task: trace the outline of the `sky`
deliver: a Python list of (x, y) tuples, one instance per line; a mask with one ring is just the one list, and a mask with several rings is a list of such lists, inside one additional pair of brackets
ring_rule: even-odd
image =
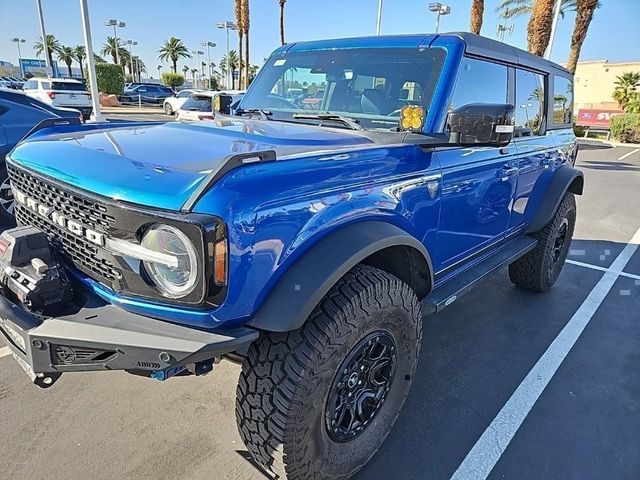
[[(234, 19), (234, 0), (88, 0), (94, 50), (100, 51), (108, 34), (113, 36), (113, 28), (104, 26), (104, 22), (111, 18), (126, 22), (126, 27), (117, 31), (120, 38), (138, 41), (133, 53), (141, 56), (151, 75), (157, 76), (158, 49), (169, 36), (180, 37), (190, 50), (206, 50), (200, 43), (210, 40), (218, 45), (211, 50), (212, 61), (217, 64), (226, 51), (225, 31), (214, 27), (217, 22)], [(288, 0), (286, 4), (285, 33), (287, 42), (332, 38), (373, 35), (376, 27), (377, 0)], [(640, 61), (640, 0), (601, 0), (602, 6), (596, 13), (582, 51), (581, 60)], [(0, 59), (17, 65), (17, 48), (10, 38), (19, 37), (27, 40), (22, 46), (23, 58), (36, 58), (33, 46), (40, 36), (35, 0), (0, 0)], [(278, 0), (250, 0), (250, 62), (259, 65), (279, 44), (279, 13)], [(435, 29), (435, 15), (427, 10), (428, 0), (383, 0), (382, 34), (429, 33)], [(47, 34), (54, 34), (64, 46), (83, 45), (79, 0), (42, 0)], [(468, 30), (471, 0), (440, 0), (451, 6), (451, 14), (441, 17), (440, 32)], [(560, 21), (551, 60), (561, 63), (567, 60), (575, 13), (570, 12)], [(486, 0), (482, 35), (495, 39), (499, 19), (494, 10), (499, 0)], [(505, 37), (506, 42), (525, 49), (527, 17), (514, 20), (514, 33)], [(179, 71), (184, 64), (194, 67), (198, 62), (193, 58), (179, 61)], [(237, 49), (238, 42), (236, 32), (230, 32), (231, 49)], [(168, 64), (164, 63), (162, 71), (168, 71)]]

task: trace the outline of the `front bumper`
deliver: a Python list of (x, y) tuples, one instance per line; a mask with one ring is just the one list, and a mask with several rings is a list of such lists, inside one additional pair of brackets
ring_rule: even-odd
[(201, 364), (224, 354), (244, 350), (258, 335), (256, 330), (245, 328), (216, 332), (204, 331), (177, 325), (131, 313), (103, 301), (95, 295), (83, 293), (80, 304), (74, 313), (53, 318), (40, 319), (0, 294), (0, 332), (4, 337), (14, 357), (36, 385), (45, 388), (51, 386), (64, 372), (114, 370), (122, 370), (149, 375), (164, 380), (188, 366)]

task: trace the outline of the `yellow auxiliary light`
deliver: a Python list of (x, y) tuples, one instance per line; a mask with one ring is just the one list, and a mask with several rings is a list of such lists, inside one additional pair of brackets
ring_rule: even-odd
[(214, 96), (213, 109), (214, 110), (213, 113), (215, 113), (220, 112), (221, 104), (220, 95), (216, 95)]
[(413, 105), (405, 105), (400, 112), (400, 126), (402, 130), (415, 131), (421, 131), (425, 121), (425, 114), (424, 110), (421, 106)]

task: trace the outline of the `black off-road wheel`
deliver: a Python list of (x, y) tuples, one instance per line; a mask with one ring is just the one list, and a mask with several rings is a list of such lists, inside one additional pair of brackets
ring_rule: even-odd
[(568, 254), (574, 231), (576, 216), (576, 206), (574, 194), (567, 192), (564, 197), (551, 221), (540, 231), (531, 235), (538, 240), (537, 246), (531, 251), (516, 261), (509, 265), (509, 277), (514, 284), (525, 289), (541, 292), (548, 290), (555, 283), (561, 272)]
[(353, 475), (365, 465), (380, 447), (389, 433), (404, 403), (414, 376), (421, 342), (422, 330), (419, 303), (411, 288), (389, 273), (361, 264), (345, 275), (324, 298), (300, 329), (285, 333), (265, 333), (251, 346), (242, 368), (237, 391), (236, 418), (241, 437), (255, 461), (277, 478), (290, 480), (345, 479)]
[(15, 219), (14, 215), (15, 201), (8, 176), (6, 166), (3, 162), (0, 166), (0, 226), (9, 227), (15, 226)]

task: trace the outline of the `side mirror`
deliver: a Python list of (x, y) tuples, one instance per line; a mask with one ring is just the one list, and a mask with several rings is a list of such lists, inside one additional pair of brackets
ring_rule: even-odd
[(515, 120), (515, 109), (513, 105), (501, 104), (476, 103), (462, 106), (449, 113), (447, 121), (447, 127), (450, 134), (450, 142), (461, 145), (494, 146), (499, 147), (507, 145), (511, 140), (513, 136)]

